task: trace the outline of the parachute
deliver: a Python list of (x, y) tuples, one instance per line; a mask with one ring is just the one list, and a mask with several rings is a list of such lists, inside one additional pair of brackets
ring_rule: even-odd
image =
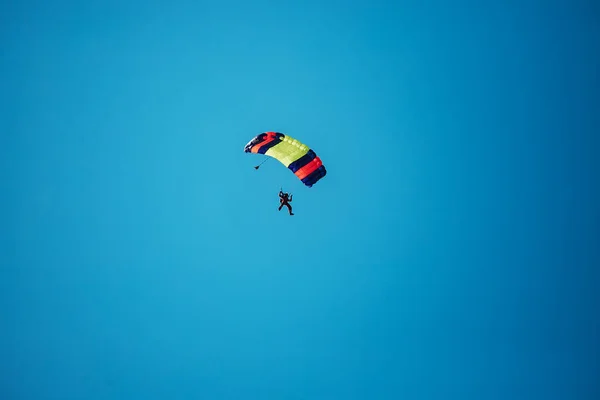
[(276, 159), (289, 169), (309, 188), (325, 176), (327, 172), (321, 160), (312, 149), (295, 139), (282, 133), (276, 132), (266, 132), (258, 135), (249, 142), (244, 148), (244, 152), (258, 154), (262, 154)]

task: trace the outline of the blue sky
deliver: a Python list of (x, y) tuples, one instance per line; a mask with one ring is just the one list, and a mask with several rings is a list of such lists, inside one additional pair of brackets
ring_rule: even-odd
[[(0, 397), (7, 399), (450, 399), (597, 399), (600, 394), (599, 246), (600, 224), (598, 173), (600, 11), (593, 1), (421, 2), (149, 2), (6, 1), (0, 7), (1, 252), (0, 257)], [(323, 160), (329, 174), (309, 190), (275, 160), (253, 170), (263, 157), (243, 153), (243, 146), (258, 133), (272, 130), (286, 133), (308, 144)], [(293, 192), (295, 217), (277, 211), (279, 187)]]

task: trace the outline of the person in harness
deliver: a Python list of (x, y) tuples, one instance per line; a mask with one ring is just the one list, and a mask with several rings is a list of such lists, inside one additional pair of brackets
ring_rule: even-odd
[(284, 205), (287, 206), (287, 207), (289, 211), (289, 215), (294, 215), (292, 211), (292, 205), (291, 207), (290, 203), (292, 200), (292, 196), (291, 194), (285, 193), (280, 189), (279, 195), (280, 201), (280, 205), (278, 209), (280, 211)]

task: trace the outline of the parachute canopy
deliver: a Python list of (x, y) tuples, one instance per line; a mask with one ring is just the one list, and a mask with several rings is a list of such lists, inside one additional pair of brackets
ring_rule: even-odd
[(311, 187), (326, 175), (326, 170), (320, 158), (316, 155), (314, 151), (304, 144), (289, 136), (278, 132), (266, 132), (258, 135), (254, 138), (245, 146), (244, 151), (248, 153), (263, 154), (275, 158), (294, 173), (306, 186)]

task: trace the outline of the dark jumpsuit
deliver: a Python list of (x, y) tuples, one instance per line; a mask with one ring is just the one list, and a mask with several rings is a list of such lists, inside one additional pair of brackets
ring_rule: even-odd
[(294, 215), (292, 212), (292, 208), (290, 204), (288, 203), (292, 201), (291, 197), (289, 198), (288, 199), (288, 194), (281, 191), (279, 193), (280, 201), (280, 205), (278, 209), (280, 211), (284, 205), (287, 206), (290, 215)]

